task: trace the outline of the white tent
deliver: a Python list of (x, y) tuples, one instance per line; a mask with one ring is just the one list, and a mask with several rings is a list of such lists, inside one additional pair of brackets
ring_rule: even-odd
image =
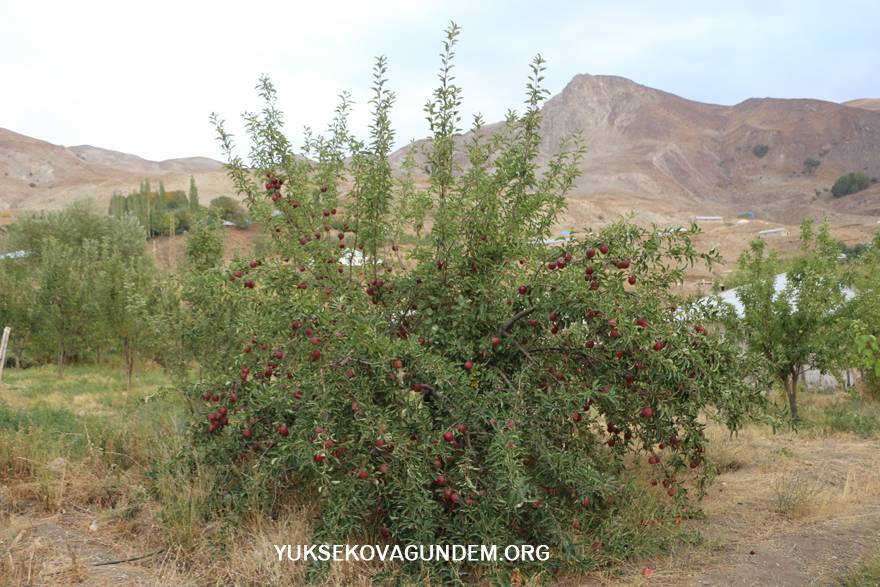
[[(343, 253), (338, 262), (343, 265), (350, 266), (362, 266), (369, 262), (369, 259), (365, 257), (361, 251), (353, 249), (346, 249)], [(382, 261), (380, 258), (377, 263), (382, 265)]]
[[(701, 298), (696, 303), (700, 305), (710, 305), (725, 304), (733, 307), (738, 317), (744, 317), (744, 308), (740, 300), (738, 293), (739, 288), (733, 288), (718, 293), (714, 295)], [(781, 273), (775, 276), (774, 283), (775, 296), (779, 295), (785, 290), (788, 285), (788, 278), (786, 273)], [(850, 300), (856, 295), (849, 287), (841, 286), (842, 291), (845, 299)], [(796, 306), (797, 299), (795, 294), (795, 299), (790, 302)]]

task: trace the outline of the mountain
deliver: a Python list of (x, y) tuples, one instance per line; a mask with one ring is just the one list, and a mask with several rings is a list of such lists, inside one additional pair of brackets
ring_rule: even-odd
[[(580, 128), (587, 148), (563, 224), (573, 228), (600, 222), (633, 210), (641, 221), (685, 222), (697, 215), (733, 217), (748, 210), (758, 219), (795, 226), (804, 217), (830, 217), (835, 224), (875, 225), (880, 216), (880, 184), (861, 193), (838, 199), (831, 197), (830, 187), (840, 175), (854, 171), (880, 177), (880, 100), (858, 100), (844, 104), (808, 99), (753, 98), (732, 106), (701, 103), (614, 76), (578, 74), (558, 93), (543, 106), (541, 161), (547, 162), (562, 138)], [(219, 162), (200, 157), (157, 162), (90, 146), (63, 147), (0, 129), (0, 208), (45, 208), (62, 206), (77, 196), (91, 194), (104, 201), (115, 190), (126, 192), (145, 178), (164, 181), (167, 189), (186, 189), (190, 173), (195, 175), (203, 199), (233, 192)], [(392, 163), (398, 165), (411, 145), (392, 154)], [(486, 133), (498, 132), (500, 123), (485, 126)]]
[(843, 103), (844, 105), (876, 111), (880, 111), (880, 99), (870, 99), (866, 98), (864, 99), (857, 99), (848, 101)]
[(42, 209), (62, 207), (78, 197), (91, 196), (104, 204), (115, 191), (126, 193), (136, 188), (143, 179), (150, 179), (154, 184), (162, 179), (167, 189), (188, 189), (191, 174), (196, 178), (201, 198), (205, 201), (222, 194), (231, 194), (233, 190), (220, 162), (202, 157), (175, 159), (158, 162), (119, 152), (85, 145), (70, 147), (60, 146), (0, 128), (0, 210), (9, 208)]
[[(828, 189), (839, 176), (853, 170), (880, 177), (880, 112), (866, 108), (878, 101), (858, 101), (858, 107), (811, 99), (753, 98), (732, 106), (701, 103), (635, 83), (622, 77), (583, 74), (575, 76), (560, 93), (548, 100), (543, 107), (542, 158), (546, 160), (566, 135), (581, 128), (587, 151), (581, 165), (581, 175), (569, 199), (569, 220), (573, 227), (631, 210), (647, 221), (684, 221), (696, 215), (732, 216), (749, 210), (758, 217), (785, 224), (796, 224), (804, 217), (830, 217), (837, 223), (874, 223), (880, 216), (880, 199), (873, 189), (857, 197), (834, 199)], [(393, 156), (395, 161), (401, 160), (408, 146)], [(487, 132), (495, 132), (500, 125), (488, 125)]]

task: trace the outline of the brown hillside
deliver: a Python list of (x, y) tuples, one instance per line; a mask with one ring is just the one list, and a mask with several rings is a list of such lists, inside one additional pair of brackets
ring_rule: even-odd
[(0, 209), (46, 209), (62, 207), (77, 198), (91, 196), (104, 204), (115, 191), (125, 193), (137, 187), (142, 179), (163, 180), (167, 189), (188, 189), (190, 175), (194, 175), (202, 198), (206, 201), (221, 194), (232, 194), (232, 188), (220, 162), (199, 157), (154, 162), (132, 155), (88, 146), (66, 147), (52, 144), (0, 128)]
[[(641, 85), (621, 77), (577, 74), (568, 85), (544, 105), (542, 159), (546, 161), (564, 136), (581, 128), (588, 149), (561, 228), (579, 228), (605, 222), (631, 211), (641, 222), (686, 223), (697, 215), (720, 215), (730, 226), (738, 213), (750, 211), (764, 224), (794, 227), (803, 217), (829, 217), (834, 225), (847, 228), (847, 241), (867, 240), (880, 225), (880, 186), (836, 200), (828, 191), (838, 176), (855, 170), (880, 177), (880, 112), (867, 108), (878, 101), (860, 100), (845, 105), (810, 99), (751, 99), (733, 106), (704, 104)], [(61, 207), (78, 196), (93, 195), (103, 202), (115, 191), (129, 191), (144, 178), (164, 181), (167, 189), (187, 189), (189, 175), (194, 173), (204, 202), (220, 194), (232, 194), (232, 187), (218, 162), (198, 157), (156, 162), (130, 155), (88, 146), (62, 147), (0, 129), (0, 209)], [(737, 241), (754, 237), (758, 225), (734, 225), (730, 238)], [(409, 146), (392, 154), (393, 164), (399, 164)], [(499, 130), (500, 123), (485, 126), (486, 134)], [(813, 170), (804, 165), (808, 158), (818, 163)]]
[(880, 99), (875, 99), (865, 98), (863, 99), (857, 99), (848, 101), (843, 103), (844, 105), (854, 107), (866, 109), (876, 111), (880, 111)]
[[(750, 99), (734, 106), (713, 105), (692, 101), (638, 84), (622, 77), (578, 75), (560, 92), (543, 106), (543, 156), (548, 157), (562, 138), (576, 129), (582, 129), (588, 151), (582, 163), (582, 174), (571, 197), (571, 219), (573, 225), (633, 209), (652, 221), (684, 221), (696, 215), (732, 215), (749, 210), (764, 219), (794, 225), (806, 216), (820, 218), (829, 215), (835, 223), (873, 223), (878, 217), (876, 196), (862, 198), (859, 204), (832, 199), (827, 191), (837, 177), (852, 170), (880, 176), (880, 112), (809, 99)], [(807, 170), (804, 162), (810, 158), (820, 162), (815, 170)], [(399, 151), (393, 159), (400, 162), (405, 150)], [(488, 125), (485, 131), (494, 132), (499, 125)]]

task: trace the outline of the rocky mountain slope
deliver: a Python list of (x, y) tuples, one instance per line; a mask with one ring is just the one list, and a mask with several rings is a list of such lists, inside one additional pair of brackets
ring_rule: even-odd
[[(860, 100), (848, 105), (809, 99), (750, 99), (730, 107), (701, 103), (641, 85), (621, 77), (577, 75), (560, 93), (548, 100), (543, 109), (543, 155), (548, 156), (565, 135), (581, 128), (587, 148), (579, 179), (569, 201), (572, 224), (631, 210), (651, 221), (684, 220), (700, 214), (730, 216), (749, 211), (761, 218), (787, 224), (797, 224), (804, 216), (829, 217), (837, 223), (873, 222), (880, 217), (880, 203), (876, 190), (842, 199), (832, 198), (828, 189), (839, 176), (853, 170), (880, 177), (880, 110), (869, 109), (880, 101)], [(400, 161), (407, 147), (394, 155)], [(499, 125), (489, 125), (487, 131), (494, 132)]]
[[(701, 103), (641, 85), (618, 76), (578, 75), (544, 105), (542, 159), (547, 160), (562, 138), (576, 129), (582, 130), (587, 149), (581, 176), (571, 196), (567, 222), (575, 228), (633, 210), (644, 220), (662, 222), (687, 220), (698, 214), (731, 217), (750, 210), (759, 219), (793, 225), (805, 216), (830, 216), (836, 224), (875, 224), (880, 217), (880, 188), (835, 200), (828, 190), (838, 176), (853, 170), (880, 177), (880, 100), (857, 100), (844, 104), (807, 99), (750, 99), (730, 107)], [(185, 189), (190, 174), (194, 174), (205, 199), (232, 191), (219, 162), (198, 157), (155, 162), (130, 155), (88, 146), (62, 147), (0, 129), (0, 208), (45, 208), (61, 206), (78, 195), (90, 194), (104, 200), (115, 190), (126, 191), (136, 186), (142, 178), (163, 179), (167, 189)], [(400, 163), (409, 145), (392, 155), (393, 162)], [(499, 123), (486, 126), (487, 133), (501, 128)]]

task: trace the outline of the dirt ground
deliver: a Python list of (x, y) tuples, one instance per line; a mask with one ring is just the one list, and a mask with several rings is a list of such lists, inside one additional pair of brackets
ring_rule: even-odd
[[(880, 442), (843, 434), (819, 437), (804, 433), (770, 433), (768, 429), (749, 428), (732, 438), (721, 430), (713, 431), (712, 452), (721, 472), (701, 506), (706, 517), (684, 522), (703, 537), (700, 542), (655, 559), (630, 562), (608, 571), (559, 581), (561, 585), (752, 586), (789, 586), (830, 585), (880, 546)], [(171, 552), (158, 552), (147, 536), (126, 539), (125, 521), (106, 519), (99, 507), (88, 507), (46, 515), (38, 505), (4, 512), (15, 486), (0, 486), (0, 510), (12, 526), (12, 543), (0, 543), (0, 557), (14, 552), (29, 561), (25, 584), (103, 586), (177, 585), (181, 577)], [(653, 570), (652, 576), (645, 577), (645, 568)]]
[[(715, 434), (713, 450), (721, 472), (702, 504), (706, 519), (685, 522), (702, 534), (702, 543), (654, 560), (637, 561), (611, 575), (594, 576), (580, 585), (624, 586), (629, 585), (684, 586), (791, 586), (834, 585), (838, 577), (845, 575), (863, 558), (877, 551), (880, 543), (880, 442), (847, 435), (814, 438), (790, 433), (773, 435), (757, 429), (748, 429), (732, 439), (720, 430)], [(654, 570), (650, 578), (643, 577), (645, 567)]]

